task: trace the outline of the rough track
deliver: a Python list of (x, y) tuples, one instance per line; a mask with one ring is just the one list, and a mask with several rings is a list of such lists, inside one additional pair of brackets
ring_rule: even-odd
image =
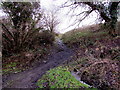
[(57, 40), (57, 43), (59, 47), (59, 51), (57, 48), (57, 50), (53, 50), (55, 51), (49, 56), (47, 60), (44, 60), (48, 62), (44, 63), (43, 63), (34, 68), (30, 70), (25, 71), (20, 73), (14, 74), (8, 75), (10, 76), (3, 78), (5, 79), (3, 83), (3, 87), (8, 88), (37, 88), (36, 83), (39, 78), (44, 74), (45, 74), (45, 72), (52, 68), (53, 68), (63, 63), (64, 61), (69, 60), (72, 58), (70, 57), (74, 55), (72, 54), (74, 54), (72, 50), (68, 48), (59, 40)]

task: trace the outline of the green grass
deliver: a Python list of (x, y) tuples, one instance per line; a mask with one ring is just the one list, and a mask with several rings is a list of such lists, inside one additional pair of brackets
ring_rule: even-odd
[(107, 32), (105, 31), (92, 32), (88, 30), (84, 31), (73, 31), (75, 32), (71, 31), (69, 32), (64, 34), (62, 37), (63, 42), (66, 44), (68, 45), (66, 46), (72, 47), (70, 48), (74, 47), (74, 45), (80, 46), (81, 48), (85, 48), (91, 45), (95, 45), (96, 43), (96, 41), (103, 40), (101, 39), (108, 38), (108, 36), (109, 36)]
[(21, 71), (21, 70), (17, 68), (17, 63), (13, 62), (15, 63), (12, 62), (8, 64), (3, 64), (3, 69), (2, 70), (3, 74), (12, 73), (17, 73)]
[(94, 37), (95, 36), (99, 37), (95, 39), (97, 39), (101, 38), (99, 36), (105, 35), (108, 33), (103, 31), (94, 33), (89, 31), (84, 31), (80, 32), (79, 30), (79, 32), (77, 31), (72, 33), (72, 30), (71, 33), (67, 33), (63, 35), (62, 39), (64, 43), (71, 43), (80, 42), (81, 40), (81, 39), (85, 38), (89, 38), (87, 39)]
[(69, 72), (67, 67), (63, 67), (62, 66), (52, 69), (49, 71), (44, 75), (43, 76), (42, 78), (38, 80), (37, 85), (41, 88), (89, 88), (89, 86), (85, 84), (81, 83), (77, 80), (76, 79), (74, 76), (72, 76), (70, 72)]
[(76, 41), (81, 37), (85, 36), (89, 36), (90, 34), (90, 32), (76, 32), (78, 33), (74, 33), (67, 35), (66, 34), (64, 38), (63, 36), (63, 42), (66, 43), (72, 41)]

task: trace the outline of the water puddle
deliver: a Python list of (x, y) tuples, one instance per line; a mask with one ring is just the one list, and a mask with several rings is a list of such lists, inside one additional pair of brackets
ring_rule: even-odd
[(68, 49), (64, 43), (62, 42), (63, 41), (58, 38), (56, 38), (55, 43), (60, 50), (62, 50), (67, 51)]
[(74, 76), (80, 83), (86, 84), (88, 87), (93, 87), (91, 86), (86, 83), (82, 81), (81, 80), (81, 79), (76, 73), (72, 71), (71, 73), (73, 77)]

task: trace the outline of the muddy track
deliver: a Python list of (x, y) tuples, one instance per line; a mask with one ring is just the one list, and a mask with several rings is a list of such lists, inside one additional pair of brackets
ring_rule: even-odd
[(57, 40), (57, 41), (59, 48), (57, 48), (57, 51), (55, 48), (54, 52), (44, 61), (48, 61), (45, 63), (43, 63), (34, 68), (30, 70), (25, 71), (20, 73), (14, 74), (12, 74), (7, 77), (2, 77), (4, 78), (3, 83), (3, 87), (6, 88), (37, 88), (36, 83), (39, 78), (41, 78), (42, 75), (46, 73), (46, 71), (50, 70), (50, 69), (55, 67), (63, 63), (67, 60), (70, 60), (72, 55), (74, 54), (72, 50), (68, 48), (63, 44), (62, 43), (60, 40)]

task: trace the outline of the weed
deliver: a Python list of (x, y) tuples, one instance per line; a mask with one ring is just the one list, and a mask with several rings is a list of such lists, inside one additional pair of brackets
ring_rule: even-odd
[(21, 70), (17, 68), (17, 63), (13, 62), (12, 62), (8, 64), (3, 64), (3, 69), (2, 70), (4, 74), (11, 73), (17, 73), (21, 71)]

